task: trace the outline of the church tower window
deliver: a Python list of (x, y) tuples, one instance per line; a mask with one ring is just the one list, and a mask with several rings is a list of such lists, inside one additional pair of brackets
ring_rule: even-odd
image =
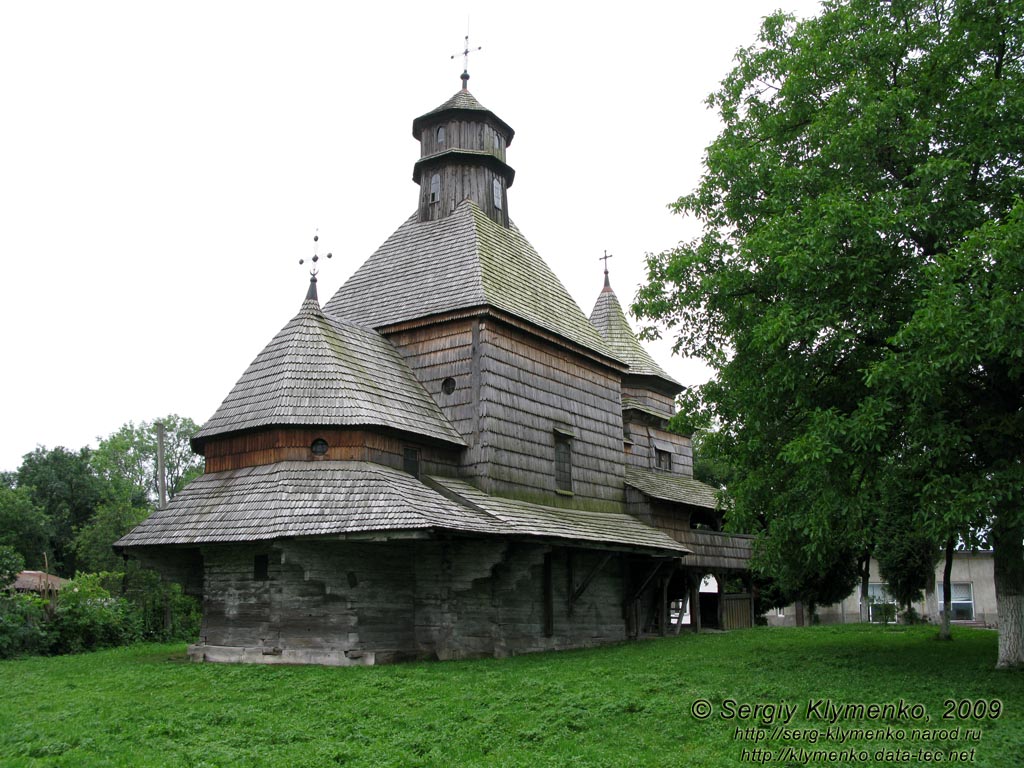
[(561, 433), (555, 432), (555, 473), (556, 489), (561, 492), (572, 493), (572, 453), (571, 438)]
[(494, 204), (496, 209), (501, 210), (503, 206), (503, 198), (501, 182), (498, 178), (494, 178), (492, 184)]
[(440, 198), (440, 178), (439, 174), (434, 174), (431, 176), (430, 189), (430, 196), (429, 200), (432, 204), (438, 202)]
[(438, 126), (436, 134), (436, 138), (438, 147), (442, 147), (445, 146), (446, 138), (446, 133), (445, 126)]

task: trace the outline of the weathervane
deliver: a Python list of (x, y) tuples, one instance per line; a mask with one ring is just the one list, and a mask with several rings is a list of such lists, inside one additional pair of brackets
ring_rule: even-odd
[[(313, 264), (310, 270), (310, 284), (306, 298), (311, 299), (318, 300), (316, 288), (318, 270), (316, 265), (320, 258), (317, 254), (318, 244), (318, 228), (313, 238), (314, 244), (314, 254), (311, 260)], [(327, 259), (333, 258), (330, 252), (325, 255)], [(299, 259), (300, 266), (305, 263), (305, 259)]]
[(604, 255), (598, 259), (604, 261), (604, 265), (605, 287), (610, 287), (608, 266), (607, 261), (608, 259), (613, 258), (613, 255), (607, 253), (607, 250), (604, 250)]
[(463, 90), (467, 90), (469, 77), (468, 70), (469, 53), (482, 50), (482, 46), (479, 46), (474, 49), (471, 49), (469, 43), (469, 37), (468, 33), (465, 37), (465, 46), (462, 52), (454, 54), (450, 57), (453, 61), (458, 55), (464, 56), (464, 70), (461, 76), (463, 86)]

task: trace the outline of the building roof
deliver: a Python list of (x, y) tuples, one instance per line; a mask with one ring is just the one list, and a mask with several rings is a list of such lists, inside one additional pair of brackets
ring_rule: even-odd
[(413, 138), (419, 139), (422, 125), (444, 112), (456, 111), (465, 112), (480, 112), (490, 117), (492, 121), (502, 128), (506, 136), (506, 145), (511, 144), (514, 134), (514, 130), (490, 110), (485, 107), (466, 89), (462, 89), (438, 107), (416, 118), (413, 122)]
[(590, 321), (605, 340), (615, 357), (630, 365), (628, 373), (632, 375), (658, 377), (676, 392), (680, 391), (683, 387), (660, 367), (643, 347), (636, 337), (614, 292), (611, 288), (606, 276), (605, 286), (600, 293), (590, 316)]
[(157, 511), (114, 545), (120, 548), (268, 540), (287, 537), (326, 536), (375, 532), (430, 530), (589, 542), (615, 548), (654, 550), (664, 553), (685, 554), (688, 550), (663, 533), (627, 515), (560, 509), (489, 496), (466, 483), (446, 478), (427, 478), (429, 485), (402, 471), (370, 462), (314, 461), (310, 462), (282, 462), (202, 475), (176, 496), (168, 507)]
[(537, 537), (566, 539), (637, 548), (663, 550), (685, 555), (688, 550), (666, 534), (625, 513), (599, 512), (545, 506), (487, 494), (468, 483), (457, 479), (436, 477), (430, 478), (461, 499), (487, 512), (511, 527), (513, 532)]
[(672, 474), (662, 471), (649, 470), (627, 465), (625, 471), (626, 485), (635, 488), (651, 498), (711, 509), (717, 509), (717, 489), (690, 477)]
[(197, 478), (173, 499), (166, 509), (158, 510), (114, 545), (120, 547), (266, 540), (300, 536), (318, 536), (377, 531), (411, 530), (435, 528), (487, 533), (493, 530), (493, 522), (485, 515), (455, 504), (400, 470), (368, 462), (326, 461), (292, 461), (205, 474)]
[(491, 220), (475, 203), (466, 199), (448, 216), (435, 221), (420, 222), (414, 214), (362, 265), (325, 306), (325, 311), (376, 329), (458, 310), (486, 307), (496, 308), (615, 362), (617, 358), (542, 258), (514, 225), (504, 227)]
[(209, 437), (252, 428), (289, 425), (374, 426), (390, 428), (461, 446), (466, 444), (390, 342), (373, 331), (346, 320), (323, 314), (312, 291), (297, 313), (253, 361), (220, 406), (192, 441), (198, 451)]
[(12, 587), (18, 592), (44, 592), (50, 589), (59, 591), (69, 580), (40, 571), (26, 570), (18, 573)]

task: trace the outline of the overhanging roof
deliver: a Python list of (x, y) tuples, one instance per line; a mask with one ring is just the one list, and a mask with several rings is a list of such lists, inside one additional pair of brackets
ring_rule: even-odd
[(659, 471), (642, 469), (628, 465), (625, 470), (625, 478), (626, 484), (655, 499), (717, 510), (717, 489), (692, 478)]

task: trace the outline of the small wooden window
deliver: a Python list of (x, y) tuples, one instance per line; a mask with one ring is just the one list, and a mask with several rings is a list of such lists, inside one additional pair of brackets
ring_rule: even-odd
[(498, 178), (494, 178), (492, 183), (494, 203), (496, 209), (501, 210), (503, 206), (503, 201), (502, 186), (500, 181)]
[(255, 581), (265, 581), (269, 580), (269, 554), (257, 554), (254, 558), (253, 577)]
[(409, 447), (405, 447), (403, 451), (403, 467), (406, 472), (418, 478), (420, 472), (419, 457), (419, 451), (415, 448)]
[(436, 134), (437, 143), (439, 147), (444, 147), (446, 140), (446, 132), (444, 126), (438, 126)]
[(659, 449), (655, 449), (655, 465), (657, 469), (668, 471), (671, 471), (672, 467), (672, 457), (671, 452)]
[(430, 197), (429, 202), (434, 203), (438, 202), (440, 198), (440, 178), (439, 174), (434, 174), (431, 176), (430, 187)]
[(310, 450), (315, 456), (322, 456), (327, 454), (329, 448), (328, 444), (325, 440), (318, 438), (312, 442)]
[(446, 377), (442, 382), (441, 388), (443, 393), (447, 395), (451, 394), (455, 391), (456, 387), (456, 380), (452, 377)]
[(566, 435), (556, 432), (555, 437), (555, 472), (556, 490), (572, 493), (572, 449), (571, 438)]

